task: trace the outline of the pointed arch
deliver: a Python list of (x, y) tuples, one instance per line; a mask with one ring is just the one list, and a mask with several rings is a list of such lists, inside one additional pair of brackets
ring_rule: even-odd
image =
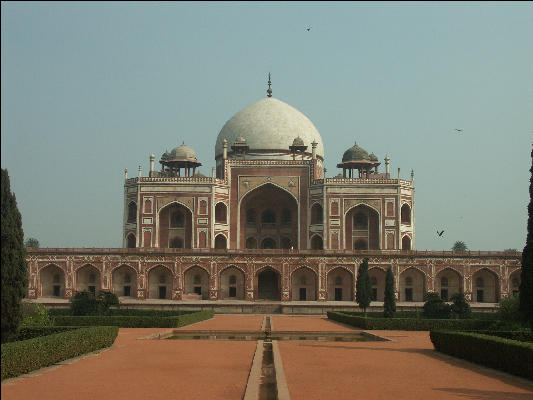
[(484, 267), (479, 269), (472, 274), (472, 285), (473, 301), (483, 303), (498, 303), (500, 294), (499, 291), (499, 279), (497, 274), (489, 268)]
[(312, 250), (323, 250), (323, 241), (322, 236), (318, 234), (314, 234), (311, 238), (311, 242), (310, 240)]
[(194, 213), (191, 207), (176, 199), (158, 208), (156, 215), (156, 246), (163, 248), (184, 248), (189, 249), (194, 247), (194, 240), (192, 232), (194, 232)]
[(127, 211), (127, 223), (136, 223), (137, 219), (137, 204), (135, 201), (131, 200), (128, 204)]
[(311, 216), (310, 221), (311, 225), (319, 224), (323, 224), (323, 209), (322, 205), (318, 202), (314, 202), (311, 207)]
[(298, 249), (299, 243), (299, 225), (300, 215), (299, 202), (295, 195), (288, 190), (272, 182), (264, 182), (246, 193), (239, 199), (237, 213), (237, 244), (238, 248), (246, 248), (246, 238), (253, 236), (259, 240), (258, 247), (262, 247), (263, 238), (268, 236), (272, 238), (276, 244), (276, 248), (278, 248), (282, 237), (290, 237), (291, 245)]
[(148, 281), (148, 298), (153, 299), (168, 299), (168, 300), (172, 298), (172, 288), (174, 277), (172, 270), (167, 266), (163, 264), (158, 264), (146, 270), (146, 274)]
[(425, 278), (425, 273), (419, 269), (415, 267), (409, 267), (400, 273), (399, 279), (401, 284), (399, 285), (400, 291), (400, 302), (423, 302), (426, 289)]
[(49, 264), (38, 270), (39, 275), (40, 289), (41, 297), (48, 297), (63, 298), (65, 295), (65, 274), (62, 268), (55, 264)]
[(234, 265), (229, 265), (219, 272), (220, 299), (226, 299), (245, 300), (245, 279), (246, 273), (240, 268)]
[(136, 269), (131, 266), (127, 264), (121, 264), (111, 269), (111, 284), (113, 292), (119, 297), (131, 297), (136, 298), (137, 284), (137, 273)]
[(344, 214), (345, 243), (346, 249), (365, 250), (379, 250), (381, 247), (381, 220), (380, 211), (368, 204), (361, 202), (350, 207)]
[(463, 292), (462, 288), (463, 278), (459, 272), (452, 268), (446, 267), (439, 271), (435, 276), (435, 292), (439, 294), (444, 301), (449, 301), (454, 294), (462, 293)]
[(221, 233), (220, 233), (215, 236), (215, 249), (227, 249), (227, 239), (225, 235)]
[(312, 269), (306, 266), (302, 266), (294, 270), (290, 275), (291, 281), (291, 301), (312, 301), (317, 300), (317, 273)]
[(193, 265), (184, 270), (184, 280), (185, 284), (184, 291), (184, 300), (198, 300), (196, 299), (207, 300), (209, 297), (209, 285), (210, 275), (208, 271), (203, 267), (198, 265)]
[(347, 269), (341, 266), (337, 266), (329, 271), (327, 275), (327, 301), (353, 301), (353, 273)]
[(85, 264), (75, 269), (75, 274), (76, 280), (75, 289), (77, 292), (86, 291), (93, 293), (93, 295), (98, 296), (101, 288), (101, 276), (100, 272), (98, 268), (91, 264)]

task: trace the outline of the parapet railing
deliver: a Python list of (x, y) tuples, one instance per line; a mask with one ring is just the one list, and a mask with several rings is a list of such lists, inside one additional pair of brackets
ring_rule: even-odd
[(223, 184), (226, 182), (222, 179), (210, 177), (136, 177), (134, 178), (128, 178), (126, 181), (127, 184), (142, 182), (151, 183), (159, 183), (157, 182), (166, 183), (166, 182), (173, 183), (198, 183), (219, 184)]
[(280, 255), (285, 256), (342, 256), (390, 256), (411, 258), (418, 257), (453, 257), (457, 258), (480, 257), (521, 257), (521, 252), (517, 251), (446, 251), (424, 250), (328, 250), (274, 249), (187, 249), (165, 248), (27, 248), (28, 255), (37, 254), (121, 254), (127, 255), (144, 254), (157, 254), (204, 255), (259, 255), (276, 256)]

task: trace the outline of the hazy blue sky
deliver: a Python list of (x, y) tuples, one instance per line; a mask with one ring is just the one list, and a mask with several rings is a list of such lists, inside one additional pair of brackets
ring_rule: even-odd
[[(449, 249), (456, 240), (464, 240), (471, 250), (522, 249), (525, 243), (530, 157), (533, 135), (533, 3), (343, 3), (62, 3), (1, 2), (1, 167), (7, 168), (22, 216), (25, 237), (36, 237), (43, 247), (120, 247), (122, 243), (123, 189), (124, 167), (135, 177), (140, 163), (146, 176), (151, 152), (158, 157), (183, 141), (197, 151), (203, 173), (209, 175), (214, 164), (215, 139), (225, 122), (239, 110), (265, 96), (267, 73), (272, 72), (273, 95), (300, 110), (314, 122), (324, 141), (328, 176), (337, 175), (336, 164), (354, 141), (381, 160), (389, 154), (393, 175), (400, 166), (403, 179), (414, 169), (416, 189), (416, 237), (418, 249)], [(446, 231), (439, 239), (437, 229)]]

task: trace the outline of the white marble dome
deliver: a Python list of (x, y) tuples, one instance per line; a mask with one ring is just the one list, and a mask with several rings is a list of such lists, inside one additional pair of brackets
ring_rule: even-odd
[[(228, 152), (231, 152), (231, 147), (237, 138), (242, 137), (246, 139), (250, 154), (247, 158), (266, 159), (293, 159), (288, 155), (275, 152), (277, 151), (288, 152), (295, 137), (300, 137), (308, 147), (307, 152), (311, 153), (313, 141), (317, 142), (316, 155), (324, 159), (324, 148), (322, 139), (317, 129), (307, 117), (295, 108), (275, 98), (267, 97), (256, 102), (244, 108), (227, 121), (218, 135), (215, 148), (215, 158), (221, 157), (223, 152), (223, 140), (226, 139), (228, 143)], [(262, 155), (261, 150), (266, 150)]]

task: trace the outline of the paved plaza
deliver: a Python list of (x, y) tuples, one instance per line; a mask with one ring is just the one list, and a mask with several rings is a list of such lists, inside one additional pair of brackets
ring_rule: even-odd
[[(259, 377), (253, 372), (259, 347), (255, 340), (158, 340), (157, 337), (170, 333), (169, 329), (121, 329), (114, 344), (111, 348), (66, 364), (47, 368), (25, 376), (2, 382), (2, 399), (11, 400), (38, 398), (42, 400), (83, 399), (237, 399), (250, 398), (251, 388), (258, 385)], [(390, 341), (344, 342), (279, 340), (274, 348), (278, 358), (276, 369), (283, 372), (283, 377), (278, 376), (278, 385), (285, 385), (286, 392), (278, 386), (279, 398), (302, 399), (428, 399), (533, 400), (533, 382), (528, 381), (434, 352), (428, 332), (372, 331)], [(271, 315), (268, 323), (273, 334), (280, 331), (353, 333), (357, 329), (316, 316), (285, 316)], [(212, 319), (178, 329), (181, 331), (260, 331), (265, 329), (266, 316), (260, 315), (217, 315)]]

